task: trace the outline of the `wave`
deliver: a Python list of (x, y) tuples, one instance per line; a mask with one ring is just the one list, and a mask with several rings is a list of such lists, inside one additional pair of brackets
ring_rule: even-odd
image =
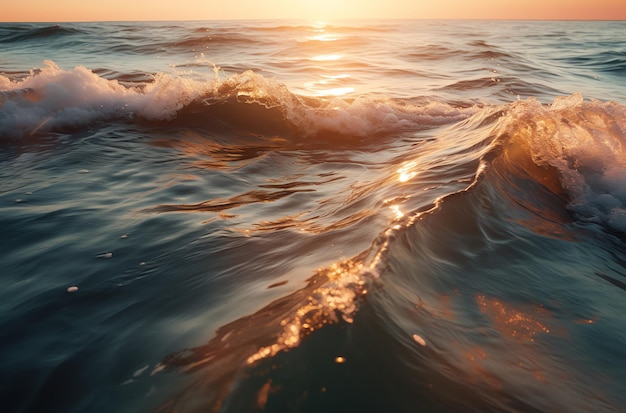
[[(100, 71), (101, 75), (116, 76), (121, 80), (109, 80), (83, 67), (63, 70), (50, 61), (44, 67), (21, 80), (14, 81), (0, 75), (0, 138), (16, 139), (44, 133), (60, 133), (106, 122), (161, 122), (196, 128), (218, 127), (268, 136), (279, 135), (294, 140), (326, 140), (335, 144), (351, 142), (360, 144), (375, 143), (380, 139), (454, 124), (492, 109), (488, 107), (450, 105), (441, 101), (423, 98), (406, 100), (367, 96), (350, 99), (324, 99), (293, 94), (284, 84), (249, 71), (222, 79), (216, 69), (215, 77), (202, 81), (162, 74), (153, 75), (151, 82), (144, 82), (145, 75), (131, 74), (127, 76)], [(626, 108), (618, 103), (585, 102), (580, 94), (556, 99), (552, 105), (546, 107), (534, 99), (508, 104), (503, 133), (530, 150), (532, 162), (542, 168), (556, 168), (561, 184), (570, 198), (569, 207), (579, 220), (609, 227), (618, 232), (626, 232), (626, 181), (625, 162)], [(460, 82), (450, 87), (455, 90), (471, 87), (484, 88), (493, 79), (479, 79), (468, 84)]]
[[(528, 387), (533, 391), (492, 401), (493, 383), (509, 383), (522, 377), (491, 369), (472, 358), (474, 353), (438, 331), (421, 332), (422, 325), (407, 324), (405, 297), (419, 303), (426, 318), (446, 325), (456, 335), (461, 327), (444, 317), (454, 309), (446, 308), (442, 290), (454, 289), (467, 267), (489, 272), (506, 267), (529, 234), (538, 246), (550, 241), (571, 243), (583, 230), (613, 235), (617, 240), (626, 238), (626, 107), (613, 102), (586, 101), (579, 95), (560, 97), (548, 106), (533, 98), (501, 105), (454, 105), (430, 98), (392, 99), (376, 96), (325, 99), (295, 94), (280, 82), (249, 71), (223, 78), (218, 73), (202, 82), (170, 75), (121, 74), (97, 68), (96, 72), (80, 67), (65, 71), (51, 62), (19, 81), (0, 76), (0, 135), (14, 143), (29, 137), (117, 122), (160, 129), (164, 125), (208, 135), (223, 129), (231, 135), (278, 137), (271, 149), (331, 149), (348, 145), (352, 149), (374, 153), (398, 140), (413, 140), (415, 144), (380, 168), (380, 177), (359, 192), (356, 187), (340, 207), (349, 212), (324, 227), (297, 217), (258, 224), (256, 232), (304, 229), (313, 234), (327, 234), (366, 222), (373, 212), (364, 212), (361, 203), (366, 195), (373, 210), (394, 208), (397, 214), (363, 252), (324, 267), (311, 276), (305, 286), (250, 315), (222, 326), (208, 344), (170, 354), (151, 370), (155, 375), (163, 371), (200, 372), (185, 393), (162, 407), (162, 411), (194, 411), (185, 401), (203, 399), (202, 405), (237, 410), (238, 400), (257, 400), (260, 385), (247, 381), (246, 377), (261, 377), (274, 359), (288, 360), (297, 351), (309, 351), (318, 335), (338, 334), (365, 318), (369, 324), (382, 319), (393, 346), (401, 346), (404, 360), (421, 360), (416, 348), (435, 348), (427, 376), (473, 397), (451, 401), (442, 390), (432, 399), (453, 411), (467, 411), (467, 406), (481, 406), (486, 410), (512, 410), (510, 402), (520, 410), (536, 408), (533, 394), (551, 397), (535, 384)], [(490, 328), (505, 337), (507, 349), (539, 339), (551, 329), (549, 311), (527, 305), (515, 305), (489, 294), (489, 285), (469, 300)], [(316, 183), (305, 180), (269, 185), (231, 197), (189, 204), (163, 204), (152, 209), (152, 213), (220, 212), (246, 205), (279, 200), (301, 192), (313, 192)], [(597, 269), (594, 277), (620, 289), (625, 283), (613, 272)], [(224, 155), (226, 160), (259, 156), (249, 144)], [(522, 251), (542, 263), (553, 250), (536, 248)], [(542, 374), (559, 379), (551, 360), (542, 360)], [(481, 349), (504, 358), (509, 357), (499, 348)], [(581, 390), (581, 379), (568, 379), (572, 389)], [(438, 356), (438, 351), (456, 355), (450, 360)], [(485, 384), (468, 390), (465, 381)], [(512, 325), (500, 320), (501, 314), (517, 322)], [(533, 268), (534, 260), (522, 266)]]
[(618, 75), (626, 73), (626, 52), (614, 51), (602, 51), (604, 52), (595, 53), (579, 56), (575, 56), (558, 59), (570, 66), (590, 68), (600, 73), (606, 73)]
[(556, 98), (552, 105), (547, 107), (532, 99), (516, 106), (510, 123), (505, 126), (505, 133), (519, 145), (527, 146), (533, 163), (543, 168), (553, 168), (558, 172), (560, 185), (564, 188), (569, 198), (569, 208), (579, 220), (608, 227), (622, 233), (626, 231), (626, 107), (613, 102), (604, 103), (597, 101), (585, 102), (580, 94), (568, 97)]
[[(520, 268), (533, 268), (551, 257), (555, 249), (541, 250), (540, 245), (554, 241), (572, 245), (580, 227), (599, 226), (603, 232), (624, 234), (626, 167), (624, 149), (626, 133), (626, 107), (612, 102), (584, 101), (580, 94), (556, 99), (551, 105), (543, 105), (534, 99), (479, 110), (462, 121), (437, 130), (436, 138), (423, 144), (412, 156), (421, 162), (394, 171), (403, 180), (420, 179), (427, 183), (431, 174), (454, 181), (443, 194), (392, 221), (366, 251), (317, 271), (303, 288), (273, 302), (257, 312), (221, 327), (209, 344), (171, 354), (154, 367), (153, 374), (174, 370), (201, 373), (183, 395), (162, 406), (161, 411), (196, 411), (185, 402), (197, 399), (218, 411), (235, 411), (245, 405), (257, 403), (264, 387), (274, 389), (268, 394), (280, 393), (287, 380), (303, 380), (300, 373), (295, 376), (269, 375), (268, 371), (285, 371), (291, 357), (307, 360), (320, 351), (313, 336), (324, 334), (324, 342), (343, 342), (331, 337), (361, 330), (349, 327), (360, 320), (362, 329), (375, 322), (391, 336), (382, 348), (398, 347), (403, 356), (385, 358), (417, 370), (414, 379), (419, 387), (433, 381), (441, 385), (429, 395), (432, 405), (452, 411), (511, 411), (540, 409), (545, 400), (565, 411), (573, 406), (543, 388), (543, 377), (568, 384), (567, 394), (593, 410), (604, 410), (609, 403), (602, 399), (586, 400), (585, 377), (562, 377), (562, 369), (530, 345), (551, 332), (551, 310), (529, 304), (515, 304), (490, 296), (493, 280), (480, 287), (473, 285), (481, 282), (479, 274), (470, 280), (464, 275), (474, 267), (488, 274), (515, 271), (511, 259), (536, 254)], [(484, 346), (454, 339), (462, 328), (449, 314), (446, 302), (461, 284), (473, 295), (470, 303), (502, 341)], [(402, 307), (407, 302), (435, 324), (426, 340), (414, 329), (422, 328), (406, 313), (416, 310)], [(517, 349), (524, 359), (537, 360), (538, 372), (529, 374), (511, 348)], [(500, 370), (484, 362), (487, 353), (512, 365)], [(597, 276), (619, 287), (624, 283), (601, 272)], [(528, 238), (539, 244), (521, 254), (517, 249), (526, 245)], [(404, 209), (413, 205), (405, 194), (399, 205)], [(462, 396), (450, 400), (448, 389), (456, 389)], [(421, 347), (433, 347), (425, 360)], [(526, 381), (518, 393), (505, 393)], [(290, 384), (310, 389), (310, 382)], [(388, 395), (396, 390), (381, 383)], [(524, 301), (532, 304), (537, 297), (529, 296)], [(421, 360), (422, 366), (414, 368), (413, 360)], [(387, 399), (387, 408), (393, 410), (394, 402)], [(452, 278), (463, 278), (465, 283), (452, 282)], [(357, 353), (369, 346), (360, 344)], [(504, 397), (491, 397), (495, 391)]]
[(0, 37), (0, 43), (5, 43), (22, 42), (34, 40), (49, 39), (65, 36), (80, 34), (85, 32), (78, 29), (65, 27), (58, 25), (49, 26), (36, 28), (13, 28), (11, 32), (17, 31), (17, 33)]
[(125, 121), (196, 122), (209, 119), (204, 125), (210, 125), (212, 120), (220, 124), (230, 124), (235, 128), (239, 126), (261, 130), (272, 130), (262, 118), (265, 109), (279, 114), (269, 116), (270, 123), (282, 123), (280, 130), (295, 129), (301, 136), (308, 137), (324, 133), (358, 137), (399, 132), (451, 123), (464, 119), (475, 112), (477, 108), (453, 106), (437, 101), (407, 101), (370, 97), (362, 97), (350, 100), (342, 99), (323, 99), (293, 94), (281, 83), (249, 71), (221, 79), (216, 68), (215, 77), (200, 81), (160, 73), (153, 76), (151, 82), (139, 83), (142, 76), (114, 74), (120, 80), (104, 78), (80, 65), (72, 70), (64, 70), (48, 60), (44, 67), (23, 79), (15, 81), (0, 75), (0, 138), (13, 139), (45, 133), (61, 133), (107, 121)]
[[(353, 99), (323, 99), (293, 94), (284, 84), (249, 71), (222, 79), (217, 71), (214, 78), (201, 81), (163, 74), (154, 75), (151, 82), (144, 82), (146, 74), (131, 74), (127, 76), (100, 71), (101, 75), (117, 76), (119, 80), (109, 80), (81, 66), (68, 71), (61, 69), (52, 62), (47, 62), (43, 68), (16, 82), (0, 75), (0, 137), (14, 139), (40, 134), (79, 129), (105, 121), (136, 122), (167, 122), (189, 127), (222, 127), (264, 135), (281, 134), (290, 139), (327, 139), (336, 144), (352, 140), (361, 144), (378, 139), (458, 123), (489, 108), (454, 106), (441, 101), (424, 99), (403, 100), (364, 96)], [(585, 102), (580, 94), (556, 99), (552, 105), (544, 106), (535, 99), (509, 104), (505, 134), (529, 146), (533, 163), (558, 170), (561, 184), (571, 197), (570, 207), (579, 219), (608, 226), (619, 232), (626, 232), (626, 188), (624, 141), (626, 134), (626, 109), (618, 103)], [(450, 86), (455, 90), (471, 87), (483, 88), (493, 79), (485, 79)]]
[(412, 52), (403, 56), (412, 61), (420, 62), (421, 61), (435, 61), (451, 59), (463, 59), (469, 61), (473, 61), (478, 60), (512, 62), (520, 59), (520, 57), (501, 51), (497, 48), (489, 46), (483, 42), (474, 42), (469, 45), (473, 47), (486, 48), (483, 50), (476, 50), (472, 49), (468, 50), (456, 47), (452, 48), (441, 44), (432, 44), (423, 46)]
[[(35, 183), (25, 175), (26, 189), (6, 170), (15, 190), (8, 194), (8, 208), (20, 217), (37, 216), (43, 204), (64, 209), (56, 200), (82, 191), (84, 182), (120, 189), (105, 202), (109, 215), (124, 218), (118, 225), (100, 226), (104, 243), (123, 225), (125, 233), (165, 234), (168, 222), (182, 231), (179, 237), (158, 237), (147, 246), (138, 238), (118, 254), (119, 275), (96, 281), (95, 288), (109, 283), (135, 303), (151, 296), (117, 288), (135, 276), (132, 251), (157, 257), (139, 270), (160, 293), (163, 276), (179, 287), (168, 295), (175, 305), (148, 321), (139, 312), (137, 321), (173, 337), (151, 353), (127, 357), (133, 364), (103, 375), (106, 382), (127, 380), (109, 405), (130, 397), (150, 404), (149, 387), (173, 392), (178, 383), (183, 391), (162, 407), (162, 411), (406, 411), (408, 405), (426, 411), (615, 411), (626, 403), (619, 386), (624, 376), (614, 360), (624, 360), (618, 304), (626, 284), (623, 243), (626, 239), (625, 107), (617, 103), (583, 99), (581, 95), (564, 96), (546, 104), (569, 87), (521, 53), (504, 54), (485, 42), (471, 43), (476, 52), (455, 50), (469, 40), (463, 40), (436, 46), (399, 48), (395, 58), (419, 60), (422, 72), (387, 67), (385, 55), (367, 47), (367, 67), (281, 60), (280, 70), (260, 54), (257, 60), (238, 59), (230, 68), (207, 75), (135, 72), (139, 59), (146, 64), (151, 57), (123, 61), (117, 72), (103, 59), (96, 65), (65, 70), (49, 61), (42, 69), (0, 76), (0, 147), (9, 146), (4, 157), (20, 168), (25, 162), (42, 171), (71, 171), (77, 160), (90, 160), (75, 182), (41, 191), (58, 181)], [(377, 85), (395, 98), (377, 94), (324, 97), (302, 95), (273, 78), (243, 69), (259, 66), (301, 85), (301, 79), (348, 66), (353, 76), (327, 86)], [(134, 39), (152, 53), (204, 35), (181, 26), (165, 38), (148, 35)], [(52, 380), (25, 395), (24, 405), (46, 404)], [(203, 58), (169, 67), (172, 72), (211, 67)], [(308, 33), (296, 33), (271, 51), (293, 50)], [(135, 53), (131, 45), (105, 41), (107, 49)], [(202, 334), (225, 321), (208, 343), (194, 341)], [(449, 60), (446, 65), (430, 65), (428, 58), (437, 53)], [(177, 61), (189, 59), (188, 49), (204, 45), (181, 45)], [(135, 351), (122, 340), (113, 345), (115, 352)], [(247, 298), (245, 307), (227, 308), (237, 296)], [(180, 348), (178, 342), (192, 343), (192, 348), (157, 357)], [(224, 304), (215, 316), (213, 298)], [(245, 29), (254, 37), (263, 29)], [(536, 96), (522, 101), (515, 94)]]
[(207, 49), (217, 47), (258, 47), (266, 43), (263, 40), (255, 37), (234, 32), (232, 33), (221, 31), (212, 33), (205, 34), (201, 37), (191, 36), (164, 45), (165, 47), (174, 48), (181, 48), (187, 50), (194, 50), (197, 48), (203, 48)]

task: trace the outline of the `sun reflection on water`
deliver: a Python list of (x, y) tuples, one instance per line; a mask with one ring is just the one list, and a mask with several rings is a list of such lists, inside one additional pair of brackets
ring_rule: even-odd
[(326, 22), (317, 22), (311, 26), (310, 32), (311, 34), (297, 41), (303, 45), (304, 59), (315, 62), (315, 66), (310, 68), (312, 74), (318, 78), (305, 83), (304, 84), (305, 89), (309, 92), (311, 96), (322, 97), (342, 97), (355, 91), (355, 87), (345, 84), (346, 79), (351, 79), (352, 76), (344, 72), (345, 68), (340, 66), (348, 51), (343, 49), (336, 49), (341, 45), (329, 43), (342, 39), (342, 35), (328, 31)]
[(340, 36), (336, 34), (329, 33), (323, 32), (325, 33), (320, 33), (315, 35), (309, 36), (305, 40), (309, 41), (330, 42), (335, 41), (340, 39)]
[(404, 217), (405, 214), (400, 210), (400, 205), (394, 204), (396, 205), (391, 205), (390, 207), (393, 212), (395, 216), (396, 220), (398, 220)]
[(376, 278), (373, 268), (366, 269), (362, 263), (351, 260), (345, 260), (320, 270), (318, 274), (328, 279), (307, 296), (305, 304), (298, 308), (294, 315), (281, 321), (282, 331), (274, 344), (262, 347), (255, 353), (248, 357), (247, 363), (252, 364), (259, 360), (273, 356), (281, 351), (296, 347), (300, 342), (302, 338), (321, 328), (325, 325), (338, 323), (341, 318), (344, 322), (352, 323), (359, 304), (358, 298), (367, 295), (367, 284), (371, 281), (370, 278)]
[(337, 79), (338, 80), (349, 78), (349, 75), (341, 74), (343, 75), (331, 76), (323, 76), (322, 75), (323, 79), (315, 82), (309, 82), (304, 85), (307, 89), (311, 91), (316, 96), (332, 96), (337, 97), (345, 95), (355, 91), (355, 88), (347, 86), (341, 87), (329, 87), (337, 83)]
[(310, 60), (315, 61), (335, 61), (339, 60), (344, 56), (340, 54), (321, 54), (323, 55), (318, 55), (311, 58)]
[(397, 170), (398, 176), (398, 180), (403, 183), (408, 181), (415, 177), (418, 173), (414, 170), (417, 166), (417, 161), (410, 161), (405, 163)]

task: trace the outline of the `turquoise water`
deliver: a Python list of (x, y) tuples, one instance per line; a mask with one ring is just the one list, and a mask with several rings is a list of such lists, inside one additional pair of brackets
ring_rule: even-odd
[(285, 21), (23, 24), (0, 24), (0, 277), (0, 403), (10, 412), (386, 411), (478, 412), (619, 412), (625, 410), (626, 216), (626, 55), (624, 22), (360, 21), (317, 23)]

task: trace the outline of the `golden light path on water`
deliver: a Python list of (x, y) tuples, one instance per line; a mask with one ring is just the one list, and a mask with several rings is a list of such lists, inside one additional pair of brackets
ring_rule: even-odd
[(336, 54), (329, 54), (325, 55), (318, 55), (311, 58), (310, 60), (315, 61), (336, 61), (342, 58), (343, 56), (344, 55)]
[(418, 166), (416, 161), (410, 161), (404, 163), (397, 171), (399, 175), (398, 180), (403, 183), (408, 181), (415, 177), (417, 173), (414, 169)]
[[(320, 72), (318, 80), (305, 83), (304, 87), (311, 95), (319, 97), (340, 97), (354, 92), (355, 88), (351, 86), (338, 86), (352, 77), (349, 73), (344, 73), (340, 68), (340, 73), (336, 74), (328, 74), (337, 70), (336, 65), (346, 56), (338, 53), (329, 53), (327, 49), (331, 43), (342, 39), (341, 35), (331, 33), (326, 31), (327, 24), (324, 22), (318, 22), (312, 26), (312, 30), (315, 34), (307, 37), (300, 42), (314, 46), (321, 53), (308, 57), (308, 60), (317, 64), (315, 71)], [(332, 63), (332, 67), (327, 66)]]

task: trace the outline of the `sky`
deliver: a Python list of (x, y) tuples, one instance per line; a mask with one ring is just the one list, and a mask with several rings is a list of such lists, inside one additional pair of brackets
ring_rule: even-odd
[(387, 0), (176, 0), (168, 1), (146, 0), (2, 0), (0, 21), (9, 22), (21, 21), (26, 22), (104, 21), (177, 20), (267, 19), (336, 20), (354, 18), (360, 19), (379, 18), (446, 19), (544, 19), (567, 20), (626, 20), (626, 7), (623, 0)]

